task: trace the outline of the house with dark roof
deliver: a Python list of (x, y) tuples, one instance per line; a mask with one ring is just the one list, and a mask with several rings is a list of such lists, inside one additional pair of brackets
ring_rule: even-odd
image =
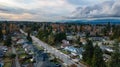
[(4, 52), (3, 50), (0, 50), (0, 58), (3, 58), (5, 53)]

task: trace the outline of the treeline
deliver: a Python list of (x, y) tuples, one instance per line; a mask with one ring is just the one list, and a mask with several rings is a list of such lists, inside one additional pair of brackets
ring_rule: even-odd
[(3, 29), (3, 24), (1, 22), (0, 27), (0, 42), (3, 43), (4, 46), (6, 46), (10, 47), (12, 43), (11, 41), (12, 39), (11, 40), (11, 35), (9, 27), (7, 27), (11, 24), (7, 24), (5, 25), (9, 25), (5, 27), (7, 28)]
[(44, 41), (51, 45), (55, 45), (55, 43), (59, 43), (64, 39), (66, 39), (66, 33), (65, 32), (61, 32), (53, 33), (52, 30), (48, 29), (44, 29), (43, 31), (43, 29), (39, 29), (37, 36), (40, 40)]
[(112, 30), (113, 32), (112, 36), (109, 37), (112, 39), (118, 39), (120, 43), (120, 26), (119, 25), (117, 26), (113, 26)]
[(83, 61), (89, 65), (91, 67), (120, 67), (120, 54), (118, 44), (115, 44), (114, 46), (115, 50), (113, 54), (112, 55), (111, 60), (109, 62), (105, 62), (103, 58), (103, 52), (98, 45), (94, 46), (93, 47), (93, 42), (89, 40), (86, 41), (89, 43), (86, 44), (84, 48), (85, 50), (83, 53)]

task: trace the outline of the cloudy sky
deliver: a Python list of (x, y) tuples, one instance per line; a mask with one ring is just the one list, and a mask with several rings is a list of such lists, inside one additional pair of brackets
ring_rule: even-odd
[(73, 19), (79, 19), (96, 18), (107, 18), (111, 17), (118, 18), (120, 17), (120, 0), (0, 0), (0, 20), (26, 20), (26, 21), (30, 20), (35, 21), (54, 21), (68, 19), (68, 18)]

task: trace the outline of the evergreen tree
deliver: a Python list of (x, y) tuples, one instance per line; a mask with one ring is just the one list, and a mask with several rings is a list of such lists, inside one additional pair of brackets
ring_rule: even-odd
[(0, 40), (4, 39), (3, 38), (3, 35), (1, 27), (0, 29)]
[(103, 53), (99, 46), (97, 44), (94, 49), (94, 53), (92, 61), (92, 67), (106, 67), (105, 63), (103, 59)]
[(90, 32), (86, 32), (86, 38), (89, 38), (90, 34)]
[(115, 44), (115, 50), (111, 58), (110, 64), (109, 67), (120, 67), (120, 52), (118, 44)]
[(66, 39), (66, 33), (64, 32), (59, 32), (61, 33), (57, 33), (55, 36), (55, 42), (60, 42), (64, 39)]
[(32, 42), (32, 38), (30, 36), (30, 32), (28, 32), (27, 39), (29, 42)]
[(7, 36), (6, 40), (4, 41), (4, 45), (7, 46), (9, 46), (10, 47), (12, 43), (11, 40), (12, 42), (11, 36)]
[(92, 57), (93, 57), (94, 49), (93, 44), (91, 40), (87, 40), (88, 43), (85, 45), (85, 51), (83, 53), (83, 61), (90, 65), (91, 65)]
[(54, 39), (55, 39), (53, 34), (51, 33), (48, 37), (48, 44), (53, 45), (55, 44)]
[(107, 27), (108, 32), (110, 32), (111, 26), (110, 22), (108, 22)]
[(43, 37), (44, 32), (41, 28), (38, 32), (37, 38), (38, 37), (40, 39), (44, 38)]

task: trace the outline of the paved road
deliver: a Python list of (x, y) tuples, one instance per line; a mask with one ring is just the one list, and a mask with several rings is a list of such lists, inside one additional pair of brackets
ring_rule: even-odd
[[(33, 41), (37, 43), (36, 45), (44, 47), (45, 50), (46, 48), (46, 51), (54, 55), (58, 58), (62, 60), (65, 64), (70, 65), (74, 64), (78, 67), (86, 67), (86, 66), (80, 63), (80, 64), (75, 63), (72, 59), (69, 59), (71, 58), (67, 55), (63, 53), (55, 48), (53, 48), (53, 47), (48, 45), (48, 44), (43, 42), (34, 36), (31, 36), (33, 40)], [(26, 36), (27, 35), (23, 30), (20, 30), (22, 34), (23, 32)]]
[(16, 53), (15, 61), (16, 67), (20, 67), (20, 62), (19, 64), (18, 56), (16, 52), (15, 48), (12, 44), (12, 50), (15, 55)]

